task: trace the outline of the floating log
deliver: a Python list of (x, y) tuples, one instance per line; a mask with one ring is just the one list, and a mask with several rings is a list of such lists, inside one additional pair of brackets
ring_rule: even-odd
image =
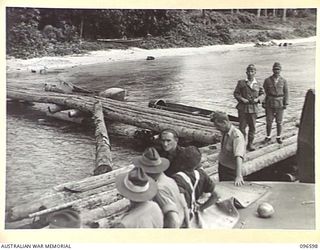
[[(275, 151), (284, 146), (290, 145), (291, 144), (297, 142), (297, 137), (293, 130), (287, 134), (284, 134), (283, 137), (285, 138), (282, 145), (277, 144), (273, 143), (274, 144), (264, 145), (263, 147), (251, 152), (247, 152), (245, 156), (245, 160), (243, 161), (250, 161), (267, 153), (275, 152)], [(215, 162), (218, 161), (218, 157), (221, 145), (218, 143), (215, 150), (211, 149), (211, 153), (206, 150), (210, 147), (204, 147), (199, 150), (203, 152), (201, 162), (203, 168), (207, 168)]]
[[(104, 115), (109, 119), (158, 132), (166, 128), (171, 128), (176, 130), (180, 137), (197, 142), (211, 144), (216, 142), (220, 138), (220, 133), (213, 127), (211, 122), (207, 121), (208, 125), (206, 126), (198, 123), (185, 121), (188, 115), (183, 115), (162, 110), (158, 110), (154, 109), (152, 113), (149, 108), (141, 107), (114, 100), (101, 98), (95, 97), (102, 102)], [(20, 99), (35, 102), (54, 103), (58, 105), (63, 105), (86, 112), (92, 112), (94, 102), (96, 101), (94, 97), (84, 96), (78, 96), (48, 92), (40, 93), (22, 90), (12, 87), (8, 87), (7, 92), (7, 97), (15, 99)], [(189, 115), (190, 120), (195, 118)], [(141, 111), (137, 111), (138, 107)]]
[[(281, 146), (278, 150), (269, 152), (258, 157), (250, 159), (250, 160), (244, 162), (243, 165), (243, 176), (246, 176), (257, 171), (267, 167), (270, 166), (275, 163), (286, 159), (296, 154), (297, 146), (297, 142), (294, 142), (290, 144), (285, 146)], [(218, 169), (218, 162), (216, 162), (205, 168), (205, 171), (211, 176), (217, 173)]]
[(297, 142), (296, 142), (284, 147), (283, 147), (278, 150), (276, 154), (273, 152), (268, 153), (262, 156), (256, 158), (250, 161), (244, 163), (243, 171), (243, 175), (246, 176), (250, 174), (258, 171), (268, 166), (270, 166), (276, 163), (295, 155), (297, 150)]
[(118, 196), (118, 194), (115, 188), (115, 185), (111, 185), (109, 190), (95, 194), (71, 201), (72, 202), (63, 203), (56, 206), (45, 209), (28, 215), (31, 217), (41, 216), (45, 214), (51, 213), (71, 206), (80, 210), (79, 208), (85, 208), (89, 209), (93, 207), (110, 204), (122, 198), (122, 197)]
[(47, 112), (46, 114), (47, 116), (55, 118), (61, 120), (71, 122), (78, 124), (84, 124), (86, 121), (87, 120), (86, 117), (70, 117), (69, 114), (69, 110), (64, 110), (59, 112), (53, 113)]
[(115, 214), (120, 213), (127, 208), (130, 204), (129, 200), (127, 199), (121, 199), (107, 205), (95, 208), (96, 209), (87, 210), (83, 210), (81, 211), (81, 215), (82, 223), (85, 224), (89, 224), (89, 225), (93, 222), (97, 221), (97, 220), (111, 216)]
[(95, 131), (96, 145), (96, 165), (94, 171), (94, 175), (98, 175), (112, 171), (112, 163), (111, 150), (111, 146), (107, 130), (105, 125), (102, 106), (101, 102), (97, 102), (94, 106), (94, 113), (93, 111), (94, 122), (96, 127)]
[(130, 165), (129, 166), (114, 170), (110, 172), (100, 175), (86, 178), (80, 181), (71, 182), (57, 186), (43, 194), (37, 199), (33, 199), (29, 201), (19, 205), (9, 208), (8, 212), (6, 217), (7, 221), (14, 221), (26, 218), (31, 214), (39, 211), (39, 208), (43, 206), (48, 209), (62, 204), (72, 202), (88, 196), (100, 193), (107, 191), (110, 191), (113, 187), (115, 176), (119, 174), (130, 170), (134, 166)]
[(68, 116), (71, 118), (83, 117), (84, 116), (83, 112), (80, 111), (76, 109), (70, 109), (72, 110), (68, 110)]
[(93, 93), (95, 92), (82, 88), (76, 86), (71, 83), (68, 83), (59, 79), (59, 82), (55, 83), (45, 83), (44, 86), (44, 90), (46, 91), (50, 91), (60, 93), (71, 93), (75, 92), (80, 93)]
[(50, 114), (54, 114), (61, 111), (69, 109), (68, 107), (60, 105), (56, 105), (54, 104), (50, 106), (48, 106), (48, 111)]
[(124, 101), (126, 96), (126, 91), (124, 89), (120, 88), (109, 88), (104, 91), (99, 92), (99, 96), (107, 98), (110, 98), (115, 100)]

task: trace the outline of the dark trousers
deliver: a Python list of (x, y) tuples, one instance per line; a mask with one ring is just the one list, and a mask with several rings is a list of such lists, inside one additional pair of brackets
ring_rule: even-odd
[(256, 122), (257, 114), (255, 113), (245, 113), (242, 111), (238, 110), (239, 124), (239, 128), (241, 132), (242, 132), (246, 140), (246, 129), (247, 125), (249, 127), (248, 136), (248, 143), (253, 143), (254, 138), (255, 136), (256, 126)]
[(224, 166), (220, 163), (218, 165), (219, 181), (234, 181), (236, 177), (236, 170), (232, 169), (229, 168)]
[(281, 108), (276, 108), (278, 109), (266, 107), (266, 123), (267, 136), (271, 136), (272, 124), (275, 117), (277, 128), (277, 136), (280, 136), (282, 131), (282, 126), (283, 116), (284, 110)]

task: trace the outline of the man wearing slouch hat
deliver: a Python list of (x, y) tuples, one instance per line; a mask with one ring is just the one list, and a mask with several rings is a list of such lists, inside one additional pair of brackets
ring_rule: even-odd
[(126, 198), (130, 200), (130, 207), (122, 217), (120, 223), (115, 224), (113, 227), (122, 228), (163, 228), (163, 215), (159, 206), (151, 200), (154, 198), (158, 191), (157, 185), (154, 180), (146, 175), (142, 168), (138, 167), (134, 167), (132, 170), (127, 173), (119, 174), (116, 178), (116, 187), (120, 194)]
[(180, 194), (179, 189), (175, 181), (171, 178), (165, 175), (164, 172), (169, 166), (169, 160), (160, 156), (155, 148), (151, 147), (145, 150), (141, 156), (137, 157), (133, 160), (133, 164), (142, 168), (145, 172), (145, 173), (156, 181), (158, 188), (158, 192), (153, 200), (159, 205), (161, 209), (164, 216), (164, 228), (173, 228), (188, 227), (188, 210), (184, 196)]

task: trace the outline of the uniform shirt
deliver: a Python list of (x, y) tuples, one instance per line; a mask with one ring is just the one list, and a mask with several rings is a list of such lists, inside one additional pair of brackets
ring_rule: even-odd
[(151, 201), (147, 201), (145, 202), (137, 203), (135, 207), (126, 212), (123, 216), (120, 223), (126, 228), (163, 228), (163, 215), (159, 206), (155, 202)]
[(245, 154), (246, 150), (245, 141), (244, 137), (240, 130), (235, 127), (232, 124), (228, 132), (223, 135), (221, 143), (221, 149), (219, 155), (219, 163), (226, 167), (233, 169), (236, 169), (236, 157), (239, 156), (243, 158)]
[(239, 110), (245, 113), (258, 113), (259, 109), (258, 108), (258, 103), (244, 103), (243, 100), (245, 99), (251, 101), (252, 101), (257, 98), (258, 98), (261, 103), (264, 99), (264, 91), (261, 85), (255, 79), (250, 83), (247, 78), (246, 80), (242, 80), (238, 81), (237, 85), (234, 91), (234, 96), (237, 100), (239, 104), (235, 107)]
[(265, 103), (267, 107), (276, 108), (281, 108), (284, 106), (288, 105), (288, 87), (287, 82), (283, 77), (279, 76), (278, 80), (277, 78), (276, 80), (274, 76), (271, 76), (264, 80), (263, 88), (265, 89), (266, 99)]
[[(195, 191), (195, 197), (197, 201), (203, 193), (210, 193), (214, 191), (215, 185), (208, 175), (205, 173), (203, 169), (196, 169), (199, 173), (200, 177), (197, 185)], [(191, 208), (192, 196), (192, 190), (189, 184), (185, 181), (183, 177), (177, 174), (176, 174), (171, 177), (177, 182), (180, 192), (184, 194), (188, 207), (189, 208)], [(194, 170), (190, 170), (192, 171), (183, 171), (191, 180), (193, 186), (196, 180)]]
[(175, 212), (178, 214), (180, 219), (179, 223), (181, 226), (184, 219), (184, 206), (182, 201), (180, 195), (179, 189), (176, 183), (173, 179), (169, 177), (164, 174), (161, 174), (158, 179), (157, 182), (158, 188), (158, 192), (154, 199), (154, 200), (160, 207), (164, 215), (170, 211)]

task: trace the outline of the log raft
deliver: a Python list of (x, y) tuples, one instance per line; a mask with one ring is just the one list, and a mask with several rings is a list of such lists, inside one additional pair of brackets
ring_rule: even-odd
[[(102, 159), (102, 166), (106, 166), (109, 172), (86, 178), (82, 180), (62, 184), (49, 190), (35, 200), (31, 200), (11, 208), (6, 212), (6, 228), (26, 228), (26, 224), (34, 222), (55, 211), (68, 207), (73, 207), (81, 212), (81, 216), (84, 227), (110, 227), (115, 220), (121, 215), (128, 205), (128, 201), (122, 198), (116, 191), (114, 181), (116, 175), (130, 170), (134, 166), (130, 165), (118, 169), (112, 170), (111, 156), (107, 132), (105, 127), (103, 114), (108, 119), (126, 123), (155, 131), (170, 127), (176, 129), (181, 136), (185, 138), (210, 144), (219, 140), (220, 134), (212, 128), (212, 123), (206, 118), (199, 117), (162, 110), (152, 110), (136, 105), (130, 105), (126, 103), (95, 96), (77, 96), (70, 94), (45, 92), (41, 93), (27, 89), (8, 87), (7, 92), (7, 97), (14, 100), (20, 100), (31, 102), (53, 103), (61, 107), (65, 107), (95, 114), (96, 139), (104, 144), (101, 156), (96, 158)], [(274, 142), (264, 145), (262, 135), (258, 136), (256, 140), (257, 150), (246, 154), (243, 175), (245, 176), (295, 155), (297, 147), (297, 136), (298, 129), (293, 125), (295, 121), (289, 119), (284, 127), (284, 142), (281, 146)], [(218, 181), (217, 166), (219, 144), (200, 148), (203, 155), (202, 166), (212, 179)], [(263, 124), (257, 125), (257, 135), (264, 130)], [(110, 156), (105, 158), (106, 154)]]
[[(84, 227), (110, 227), (113, 223), (123, 212), (128, 205), (128, 201), (119, 196), (115, 188), (114, 180), (116, 175), (129, 171), (133, 166), (129, 165), (97, 176), (89, 177), (79, 181), (75, 181), (59, 185), (43, 194), (39, 199), (33, 200), (11, 208), (7, 213), (6, 224), (6, 228), (16, 228), (22, 224), (28, 223), (35, 218), (39, 218), (57, 210), (71, 206), (81, 212), (81, 216)], [(285, 138), (282, 145), (277, 144), (274, 142), (264, 145), (263, 141), (263, 137), (258, 137), (256, 144), (258, 149), (252, 152), (248, 152), (245, 159), (244, 168), (244, 176), (248, 175), (254, 172), (295, 155), (297, 147), (297, 130), (292, 130), (292, 127), (285, 127), (283, 136)], [(204, 147), (200, 149), (203, 155), (202, 160), (202, 166), (206, 172), (210, 175), (213, 180), (218, 181), (217, 169), (218, 153), (220, 145), (216, 144), (217, 145)], [(39, 211), (39, 207), (46, 207), (45, 210)]]
[(191, 115), (177, 113), (163, 110), (151, 109), (135, 103), (128, 103), (97, 96), (79, 95), (40, 91), (37, 89), (27, 88), (29, 89), (20, 88), (13, 86), (7, 86), (7, 98), (15, 100), (22, 100), (30, 102), (47, 103), (55, 104), (59, 106), (64, 106), (70, 109), (77, 109), (86, 113), (92, 113), (95, 101), (101, 101), (103, 109), (103, 112), (107, 120), (115, 121), (158, 132), (166, 128), (171, 128), (176, 130), (181, 138), (192, 141), (209, 145), (218, 142), (220, 137), (220, 132), (214, 128), (208, 118), (202, 117), (195, 117)]

